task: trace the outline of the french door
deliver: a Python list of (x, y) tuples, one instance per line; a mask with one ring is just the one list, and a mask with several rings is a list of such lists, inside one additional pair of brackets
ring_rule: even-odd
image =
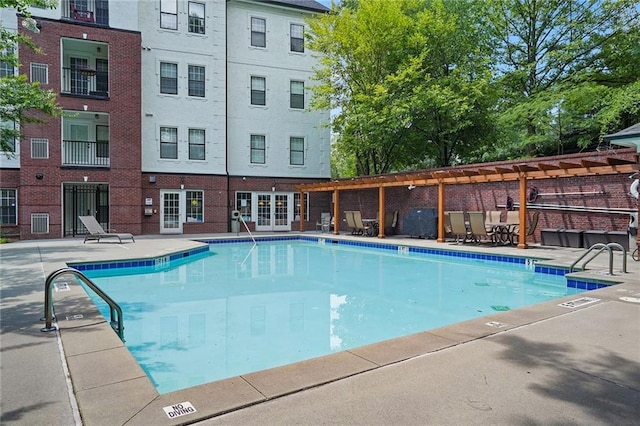
[(183, 233), (183, 224), (184, 220), (181, 216), (181, 207), (182, 197), (180, 191), (161, 191), (160, 210), (160, 234), (179, 234)]
[(286, 231), (290, 230), (290, 224), (292, 220), (293, 212), (292, 204), (291, 200), (292, 194), (267, 192), (268, 193), (259, 193), (255, 194), (257, 198), (256, 207), (256, 231)]

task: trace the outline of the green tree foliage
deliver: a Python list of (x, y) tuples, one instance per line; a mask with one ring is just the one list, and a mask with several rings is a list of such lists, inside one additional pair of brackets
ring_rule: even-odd
[[(0, 142), (0, 149), (7, 155), (12, 155), (15, 141), (21, 139), (19, 124), (31, 122), (44, 122), (44, 116), (59, 116), (62, 112), (56, 104), (56, 95), (51, 91), (41, 89), (38, 82), (30, 83), (24, 74), (20, 75), (5, 75), (0, 80)], [(39, 51), (30, 38), (22, 34), (11, 31), (2, 26), (0, 30), (0, 61), (11, 67), (20, 67), (16, 46), (21, 45)], [(19, 19), (25, 28), (35, 32), (39, 31), (29, 11), (29, 6), (37, 6), (45, 8), (55, 7), (56, 2), (49, 0), (0, 0), (0, 8), (14, 8), (19, 15)]]
[[(638, 79), (638, 5), (636, 0), (562, 0), (548, 1), (526, 0), (488, 0), (488, 4), (492, 30), (497, 40), (497, 59), (501, 99), (498, 103), (502, 141), (494, 151), (485, 154), (499, 158), (563, 153), (568, 146), (573, 150), (588, 147), (598, 142), (602, 129), (609, 127), (623, 115), (630, 113), (637, 119), (637, 89), (632, 90)], [(629, 95), (635, 96), (636, 112), (634, 113)]]
[(314, 106), (336, 110), (332, 125), (339, 136), (335, 149), (336, 155), (352, 157), (357, 175), (376, 174), (433, 164), (446, 165), (457, 162), (465, 153), (478, 144), (477, 133), (491, 134), (492, 128), (489, 107), (492, 103), (491, 76), (488, 70), (488, 39), (483, 27), (476, 24), (483, 19), (479, 9), (466, 1), (369, 0), (344, 2), (335, 12), (312, 21), (311, 48), (324, 54), (322, 66), (315, 75), (319, 83), (315, 88)]

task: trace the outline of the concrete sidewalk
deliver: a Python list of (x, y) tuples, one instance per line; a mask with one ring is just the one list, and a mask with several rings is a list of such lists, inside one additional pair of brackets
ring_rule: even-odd
[[(617, 285), (586, 293), (599, 301), (573, 309), (558, 306), (558, 300), (474, 320), (313, 360), (159, 396), (105, 321), (88, 307), (84, 295), (54, 296), (61, 331), (42, 333), (44, 277), (69, 262), (154, 257), (199, 246), (185, 235), (178, 238), (137, 237), (134, 244), (86, 243), (76, 239), (19, 242), (0, 246), (0, 374), (1, 423), (20, 425), (67, 425), (174, 424), (199, 422), (203, 424), (622, 424), (637, 424), (640, 408), (640, 263), (628, 260), (629, 274), (616, 273)], [(547, 258), (550, 264), (565, 265), (576, 259), (582, 251), (571, 249), (545, 249), (519, 250), (509, 247), (458, 247), (431, 241), (387, 238), (385, 242), (479, 251), (492, 250), (496, 253)], [(199, 414), (169, 421), (161, 407), (189, 400), (197, 407)], [(584, 275), (603, 277), (601, 271), (607, 264), (602, 255)], [(64, 321), (65, 313), (75, 312), (82, 305), (84, 321)], [(100, 359), (105, 350), (116, 355)], [(619, 270), (620, 258), (614, 259)]]

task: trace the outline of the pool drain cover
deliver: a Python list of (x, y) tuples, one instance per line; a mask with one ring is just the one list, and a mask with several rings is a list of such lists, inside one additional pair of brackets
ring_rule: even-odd
[(588, 304), (594, 303), (600, 301), (600, 299), (588, 297), (585, 297), (571, 301), (565, 302), (558, 305), (564, 307), (572, 309), (581, 306)]
[(507, 306), (501, 305), (494, 305), (490, 307), (495, 311), (508, 311), (511, 309)]

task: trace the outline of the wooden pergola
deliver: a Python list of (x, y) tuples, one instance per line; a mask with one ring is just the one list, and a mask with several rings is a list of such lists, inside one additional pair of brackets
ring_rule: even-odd
[[(593, 175), (607, 175), (629, 173), (639, 170), (638, 162), (614, 157), (605, 157), (603, 161), (581, 160), (575, 162), (567, 161), (547, 161), (535, 163), (527, 163), (491, 166), (487, 165), (480, 165), (432, 171), (423, 171), (384, 175), (370, 176), (297, 185), (296, 189), (301, 193), (301, 202), (300, 211), (305, 211), (304, 192), (333, 192), (334, 204), (333, 217), (340, 218), (340, 208), (339, 195), (341, 191), (378, 188), (379, 198), (378, 218), (381, 225), (379, 231), (378, 238), (385, 238), (384, 230), (385, 212), (385, 189), (389, 187), (438, 185), (438, 233), (437, 242), (444, 242), (445, 188), (448, 185), (514, 181), (519, 181), (519, 221), (521, 225), (517, 247), (526, 250), (527, 216), (527, 181), (552, 178), (577, 177)], [(300, 221), (300, 231), (304, 231), (304, 221)], [(334, 226), (334, 234), (339, 234), (339, 226)]]

